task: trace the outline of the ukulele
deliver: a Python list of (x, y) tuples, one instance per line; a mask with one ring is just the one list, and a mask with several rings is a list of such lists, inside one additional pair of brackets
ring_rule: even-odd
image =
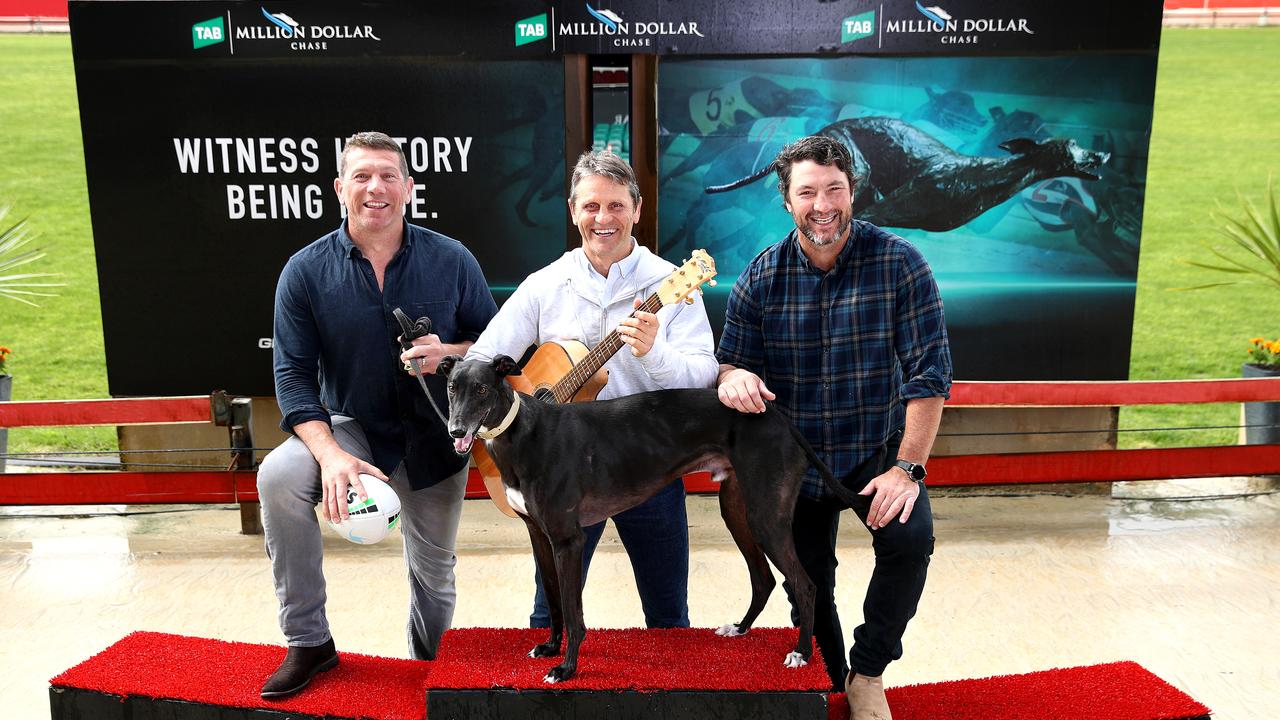
[[(540, 345), (518, 375), (509, 376), (505, 379), (513, 389), (549, 403), (581, 402), (594, 400), (607, 383), (607, 371), (602, 367), (624, 344), (618, 331), (614, 329), (593, 350), (576, 341), (555, 341)], [(715, 286), (715, 260), (704, 250), (694, 250), (691, 258), (660, 283), (659, 287), (635, 310), (654, 313), (664, 306), (683, 301), (692, 304), (692, 293), (705, 283)], [(499, 469), (482, 442), (476, 442), (472, 449), (472, 457), (492, 501), (505, 514), (513, 518), (518, 516), (508, 504)]]

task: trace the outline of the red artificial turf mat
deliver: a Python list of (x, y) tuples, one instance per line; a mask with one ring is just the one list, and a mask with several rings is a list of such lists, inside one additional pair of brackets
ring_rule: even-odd
[(561, 662), (561, 657), (534, 659), (527, 657), (528, 650), (547, 639), (547, 630), (474, 628), (449, 630), (442, 640), (429, 682), (433, 689), (474, 689), (507, 688), (515, 689), (670, 691), (693, 690), (745, 691), (829, 691), (831, 685), (816, 647), (809, 664), (796, 670), (783, 667), (784, 656), (794, 649), (798, 631), (793, 628), (756, 628), (741, 637), (719, 637), (711, 629), (590, 629), (581, 647), (577, 674), (570, 680), (550, 686), (542, 681), (547, 671)]
[[(258, 696), (262, 684), (283, 658), (286, 648), (145, 632), (132, 633), (97, 655), (53, 678), (50, 685), (115, 695), (167, 699), (239, 708), (260, 708), (318, 716), (399, 720), (421, 720), (425, 715), (424, 694), (428, 688), (485, 690), (489, 688), (628, 691), (822, 691), (829, 687), (818, 652), (804, 669), (784, 669), (782, 657), (794, 647), (796, 629), (755, 628), (744, 637), (723, 638), (706, 629), (640, 630), (590, 630), (583, 645), (577, 677), (550, 687), (542, 677), (560, 658), (529, 659), (526, 652), (547, 637), (545, 630), (456, 629), (445, 634), (435, 663), (342, 653), (339, 667), (317, 676), (305, 692), (282, 701), (266, 702)], [(886, 691), (896, 720), (1183, 720), (1207, 716), (1210, 710), (1135, 663), (1119, 663), (893, 688)], [(848, 708), (842, 693), (829, 695), (830, 720), (848, 718)]]
[[(1209, 709), (1134, 662), (1118, 662), (1109, 664), (1050, 670), (1025, 674), (907, 686), (888, 689), (886, 693), (895, 720), (1182, 720), (1207, 716)], [(844, 720), (850, 716), (843, 693), (830, 696), (829, 720)]]
[(134, 632), (98, 654), (53, 678), (50, 685), (118, 695), (181, 700), (197, 703), (242, 708), (262, 708), (320, 716), (336, 715), (384, 720), (421, 720), (424, 715), (424, 692), (432, 663), (341, 653), (339, 666), (317, 676), (303, 693), (278, 701), (264, 701), (259, 695), (263, 683), (284, 658), (285, 647), (230, 642), (149, 632)]

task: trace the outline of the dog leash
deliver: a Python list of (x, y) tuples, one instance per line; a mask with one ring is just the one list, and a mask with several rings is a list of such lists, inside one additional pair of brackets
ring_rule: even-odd
[[(402, 334), (397, 338), (403, 350), (408, 351), (413, 347), (413, 340), (430, 334), (432, 323), (429, 317), (425, 316), (419, 318), (415, 321), (411, 319), (398, 307), (393, 309), (393, 315), (402, 328)], [(405, 365), (406, 370), (414, 370), (413, 374), (436, 414), (447, 429), (448, 425), (447, 417), (438, 407), (425, 381), (424, 374), (419, 358), (413, 357)]]

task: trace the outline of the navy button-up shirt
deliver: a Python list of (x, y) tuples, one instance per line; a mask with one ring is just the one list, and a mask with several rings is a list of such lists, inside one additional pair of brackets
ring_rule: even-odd
[[(379, 289), (373, 268), (348, 235), (345, 222), (342, 227), (308, 245), (289, 259), (281, 274), (276, 291), (273, 347), (275, 386), (285, 431), (312, 419), (331, 423), (330, 413), (349, 416), (359, 421), (370, 443), (374, 465), (390, 475), (404, 460), (412, 488), (428, 487), (462, 469), (467, 458), (455, 455), (446, 428), (431, 408), (415, 379), (404, 371), (396, 338), (402, 331), (391, 313), (397, 306), (414, 319), (427, 315), (443, 344), (475, 340), (496, 312), (496, 306), (477, 261), (461, 242), (405, 222), (402, 246), (385, 268), (383, 289)], [(448, 406), (443, 379), (430, 374), (426, 379), (439, 407), (446, 412)]]
[[(941, 298), (930, 268), (918, 250), (906, 241), (871, 224), (854, 219), (849, 238), (830, 272), (816, 268), (802, 251), (796, 232), (756, 256), (736, 282), (727, 305), (725, 326), (717, 354), (720, 361), (760, 374), (776, 400), (838, 478), (845, 478), (904, 426), (906, 400), (949, 395), (952, 369)], [(829, 495), (814, 468), (809, 468), (802, 491), (806, 497), (819, 500)]]

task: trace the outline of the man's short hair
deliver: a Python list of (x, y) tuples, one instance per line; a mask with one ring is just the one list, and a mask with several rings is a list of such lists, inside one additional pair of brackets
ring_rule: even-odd
[(816, 135), (805, 137), (783, 147), (774, 160), (774, 164), (778, 177), (778, 186), (784, 202), (789, 202), (788, 196), (792, 167), (796, 162), (811, 161), (824, 166), (836, 165), (848, 178), (851, 196), (857, 180), (852, 169), (852, 158), (848, 149), (839, 141), (829, 137)]
[(579, 181), (588, 176), (597, 175), (607, 177), (620, 184), (627, 186), (634, 206), (638, 206), (640, 202), (640, 193), (634, 170), (627, 162), (609, 150), (584, 152), (579, 158), (572, 173), (569, 202), (573, 206)]
[(399, 159), (400, 169), (404, 180), (409, 177), (407, 162), (402, 149), (396, 141), (384, 133), (374, 131), (356, 132), (347, 139), (342, 152), (339, 170), (339, 177), (344, 177), (348, 153), (354, 149), (362, 149), (395, 152)]

